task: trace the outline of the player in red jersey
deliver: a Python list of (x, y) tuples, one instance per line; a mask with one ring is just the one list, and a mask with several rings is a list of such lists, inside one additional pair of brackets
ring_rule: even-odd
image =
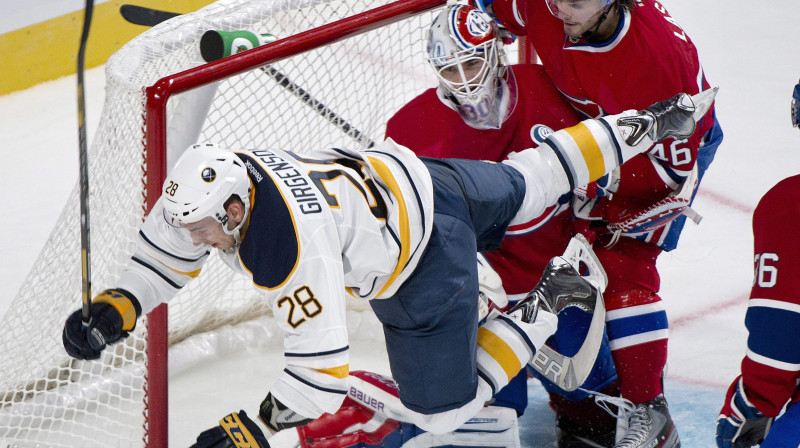
[[(746, 354), (741, 365), (741, 375), (734, 380), (729, 389), (717, 423), (717, 444), (719, 448), (748, 447), (760, 444), (761, 448), (794, 447), (800, 445), (800, 390), (796, 387), (800, 379), (800, 347), (796, 342), (800, 334), (800, 241), (796, 236), (796, 224), (800, 217), (800, 175), (795, 175), (779, 182), (762, 197), (753, 214), (753, 220), (755, 277), (745, 321), (749, 334)], [(793, 126), (800, 126), (800, 83), (795, 87), (792, 109)], [(785, 405), (787, 410), (779, 416)]]
[[(386, 136), (411, 149), (419, 156), (440, 158), (455, 157), (482, 160), (501, 161), (511, 153), (539, 145), (550, 132), (575, 123), (582, 118), (555, 87), (542, 66), (526, 64), (506, 66), (502, 43), (489, 18), (472, 7), (461, 5), (444, 9), (432, 24), (428, 41), (428, 58), (439, 78), (439, 86), (425, 91), (404, 106), (388, 121)], [(512, 302), (520, 299), (536, 285), (551, 258), (561, 254), (574, 233), (572, 214), (566, 197), (536, 221), (511, 228), (499, 249), (485, 255), (502, 280), (502, 286)], [(582, 436), (594, 438), (613, 437), (614, 420), (594, 404), (586, 393), (578, 391), (568, 393), (557, 388), (539, 375), (535, 374), (550, 392), (552, 405), (557, 409), (560, 425), (578, 428)], [(612, 394), (619, 394), (608, 346), (604, 345), (591, 377), (582, 387)], [(524, 373), (495, 397), (495, 403), (511, 406), (521, 413), (527, 403)], [(589, 323), (585, 316), (573, 315), (574, 321), (561, 315), (559, 329), (585, 327)], [(564, 352), (576, 352), (581, 341), (560, 339), (558, 343)], [(559, 331), (559, 335), (582, 332)]]
[[(680, 443), (663, 395), (662, 376), (667, 359), (668, 323), (658, 292), (661, 284), (655, 261), (661, 252), (675, 247), (687, 213), (697, 183), (712, 160), (722, 136), (712, 107), (688, 140), (677, 141), (670, 139), (655, 143), (649, 153), (635, 158), (609, 177), (589, 186), (574, 203), (575, 214), (585, 219), (597, 236), (594, 247), (609, 276), (609, 284), (604, 295), (608, 309), (607, 329), (623, 397), (635, 404), (635, 411), (627, 415), (629, 428), (615, 447), (663, 446), (674, 447)], [(568, 97), (573, 106), (587, 116), (595, 117), (650, 103), (657, 98), (684, 90), (695, 93), (708, 87), (696, 50), (691, 40), (661, 4), (653, 0), (476, 0), (478, 6), (492, 14), (513, 34), (527, 36), (559, 90)]]

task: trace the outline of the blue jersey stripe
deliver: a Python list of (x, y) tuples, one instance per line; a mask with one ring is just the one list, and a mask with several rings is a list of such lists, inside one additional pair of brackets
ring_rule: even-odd
[(615, 340), (634, 335), (647, 333), (653, 331), (668, 329), (668, 321), (666, 311), (661, 310), (657, 312), (611, 320), (607, 322), (608, 335), (610, 340)]
[[(800, 364), (800, 346), (797, 342), (800, 331), (800, 313), (774, 308), (756, 306), (748, 309), (745, 319), (745, 324), (750, 333), (748, 340), (748, 349), (764, 357), (791, 364)], [(785, 343), (775, 343), (781, 340)]]

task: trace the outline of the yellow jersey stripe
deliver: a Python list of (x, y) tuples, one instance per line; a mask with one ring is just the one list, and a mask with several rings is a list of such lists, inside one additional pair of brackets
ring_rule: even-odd
[(331, 368), (321, 369), (313, 369), (316, 371), (336, 378), (341, 379), (348, 377), (349, 373), (349, 363), (341, 366)]
[(130, 299), (123, 294), (116, 291), (106, 290), (94, 298), (93, 303), (107, 303), (115, 308), (119, 312), (123, 319), (123, 331), (129, 331), (135, 327), (136, 319), (136, 311)]
[(578, 123), (577, 125), (564, 129), (573, 139), (580, 150), (587, 167), (591, 179), (597, 179), (604, 175), (606, 171), (603, 154), (595, 138), (588, 127), (583, 123)]
[(400, 274), (408, 262), (410, 255), (410, 230), (407, 206), (401, 190), (396, 180), (389, 169), (384, 162), (376, 158), (371, 157), (367, 157), (371, 164), (382, 180), (393, 194), (397, 200), (399, 213), (399, 234), (401, 245), (401, 251), (395, 269), (380, 291), (375, 297), (378, 297), (391, 286)]
[(171, 270), (179, 274), (187, 276), (191, 278), (196, 278), (200, 273), (202, 269), (202, 268), (193, 271), (187, 272), (181, 271), (170, 267)]
[(509, 382), (520, 371), (521, 367), (519, 359), (511, 347), (501, 338), (491, 331), (483, 327), (478, 327), (477, 344), (501, 366), (507, 375)]

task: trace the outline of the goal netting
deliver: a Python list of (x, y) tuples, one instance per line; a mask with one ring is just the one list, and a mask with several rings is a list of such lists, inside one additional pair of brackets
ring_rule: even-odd
[[(402, 105), (436, 82), (424, 59), (425, 32), (442, 1), (428, 1), (395, 23), (373, 27), (368, 31), (269, 63), (269, 69), (282, 75), (281, 80), (258, 68), (169, 97), (166, 107), (166, 168), (186, 146), (197, 141), (211, 141), (228, 148), (278, 148), (300, 152), (323, 147), (363, 147), (383, 138), (386, 120)], [(152, 435), (154, 411), (164, 405), (150, 395), (161, 375), (153, 373), (147, 348), (166, 338), (142, 320), (129, 338), (107, 349), (100, 360), (87, 362), (70, 359), (62, 348), (61, 333), (66, 317), (81, 306), (80, 232), (77, 186), (33, 267), (0, 323), (0, 446), (90, 447), (163, 446), (163, 438)], [(106, 65), (106, 97), (100, 123), (89, 152), (92, 292), (112, 287), (134, 249), (135, 237), (148, 207), (148, 176), (152, 182), (152, 162), (148, 163), (147, 115), (145, 89), (167, 76), (204, 65), (197, 43), (206, 30), (244, 30), (275, 35), (288, 44), (294, 36), (342, 20), (368, 21), (365, 11), (387, 6), (381, 0), (222, 0), (197, 12), (172, 19), (144, 32), (113, 55)], [(170, 369), (220, 356), (218, 352), (262, 345), (264, 350), (282, 350), (282, 339), (270, 319), (270, 311), (259, 292), (213, 257), (202, 273), (169, 303), (167, 320)], [(367, 308), (352, 300), (348, 321), (352, 337), (382, 339), (381, 329)], [(248, 332), (258, 332), (259, 338), (247, 337)], [(214, 75), (200, 72), (198, 78)]]

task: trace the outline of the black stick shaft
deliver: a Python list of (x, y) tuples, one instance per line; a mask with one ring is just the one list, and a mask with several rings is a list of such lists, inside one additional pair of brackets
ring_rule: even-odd
[(282, 72), (269, 65), (261, 67), (262, 71), (272, 78), (281, 86), (285, 88), (314, 110), (320, 115), (359, 143), (364, 144), (369, 148), (373, 147), (375, 143), (356, 128), (337, 114), (327, 106), (311, 96), (308, 92), (285, 76)]
[[(276, 81), (280, 86), (284, 87), (320, 115), (360, 144), (364, 144), (369, 148), (373, 147), (375, 143), (355, 127), (328, 107), (315, 98), (307, 91), (292, 81), (284, 74), (270, 65), (266, 65), (260, 69)], [(120, 7), (120, 12), (125, 20), (133, 24), (149, 26), (153, 26), (181, 14), (165, 11), (140, 6), (125, 4)]]
[(89, 195), (88, 161), (85, 119), (84, 74), (84, 65), (86, 48), (92, 16), (94, 0), (86, 0), (83, 28), (77, 60), (77, 90), (78, 112), (79, 156), (79, 165), (81, 242), (82, 290), (82, 314), (84, 326), (88, 326), (91, 319), (90, 309), (91, 305), (91, 277)]

